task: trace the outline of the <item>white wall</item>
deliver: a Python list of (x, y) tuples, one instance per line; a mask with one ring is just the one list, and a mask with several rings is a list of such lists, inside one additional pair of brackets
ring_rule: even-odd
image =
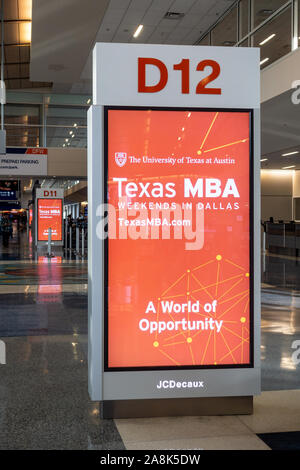
[(291, 89), (292, 82), (296, 80), (300, 80), (300, 48), (290, 53), (264, 69), (261, 73), (261, 103), (285, 92)]
[(300, 171), (298, 170), (299, 171), (294, 171), (293, 186), (293, 197), (300, 197)]
[[(261, 170), (261, 219), (265, 221), (272, 217), (276, 221), (280, 220), (289, 221), (293, 219), (293, 183), (294, 171), (278, 170)], [(300, 192), (300, 185), (299, 190)]]
[(61, 148), (48, 148), (48, 176), (65, 177), (87, 177), (87, 150), (79, 148), (67, 148), (69, 149)]

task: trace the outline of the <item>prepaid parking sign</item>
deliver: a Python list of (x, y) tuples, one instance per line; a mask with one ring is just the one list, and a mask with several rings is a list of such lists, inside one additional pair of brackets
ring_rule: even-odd
[[(258, 182), (259, 154), (259, 57), (257, 49), (97, 44), (94, 51), (94, 103), (89, 112), (89, 346), (89, 387), (92, 400), (120, 400), (124, 399), (217, 396), (250, 396), (260, 392), (259, 340), (259, 234), (255, 228), (259, 215), (259, 188), (254, 187), (254, 174)], [(240, 69), (237, 80), (236, 66)]]

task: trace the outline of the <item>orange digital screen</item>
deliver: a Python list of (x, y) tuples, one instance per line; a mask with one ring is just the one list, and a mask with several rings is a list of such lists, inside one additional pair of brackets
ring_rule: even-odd
[(62, 241), (62, 199), (38, 199), (38, 241), (48, 241), (48, 236), (49, 228), (53, 229), (52, 230), (52, 241)]
[(252, 367), (252, 272), (251, 131), (252, 115), (250, 110), (229, 111), (207, 110), (115, 108), (105, 108), (107, 182), (105, 188), (109, 219), (105, 249), (107, 266), (106, 272), (105, 327), (106, 334), (105, 357), (105, 370), (195, 368)]

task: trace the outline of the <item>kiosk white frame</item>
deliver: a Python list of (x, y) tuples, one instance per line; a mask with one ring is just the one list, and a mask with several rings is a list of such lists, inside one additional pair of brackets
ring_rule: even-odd
[[(260, 90), (259, 48), (235, 48), (217, 47), (115, 44), (97, 43), (94, 49), (93, 60), (93, 104), (88, 112), (88, 198), (89, 204), (88, 249), (89, 295), (88, 301), (89, 317), (89, 391), (91, 399), (103, 402), (104, 407), (103, 416), (110, 417), (143, 416), (169, 414), (197, 414), (248, 413), (252, 411), (252, 396), (260, 393)], [(104, 371), (104, 274), (105, 270), (104, 243), (97, 235), (97, 227), (101, 214), (98, 207), (104, 202), (104, 106), (188, 108), (206, 108), (251, 110), (253, 138), (252, 194), (253, 278), (251, 283), (253, 298), (253, 367), (217, 369), (110, 371)], [(165, 64), (169, 77), (164, 88), (157, 92), (140, 92), (138, 82), (138, 61), (140, 57), (157, 59)], [(216, 61), (220, 66), (220, 74), (210, 86), (221, 88), (221, 94), (194, 94), (199, 79), (207, 76), (210, 69), (197, 70), (197, 63), (207, 60)], [(155, 387), (161, 380), (202, 380), (205, 384), (204, 388), (179, 388), (164, 390)], [(180, 85), (180, 73), (172, 67), (184, 59), (190, 59), (190, 78), (189, 94)], [(148, 66), (147, 84), (157, 84), (160, 78), (155, 67)], [(208, 406), (208, 398), (214, 398), (212, 406)]]

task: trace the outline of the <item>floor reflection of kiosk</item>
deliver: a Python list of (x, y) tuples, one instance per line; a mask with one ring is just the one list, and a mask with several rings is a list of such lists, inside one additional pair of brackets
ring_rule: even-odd
[(49, 237), (49, 229), (51, 229), (51, 247), (55, 249), (63, 246), (63, 189), (38, 188), (36, 191), (35, 208), (35, 243), (38, 249), (41, 248), (48, 249)]
[[(96, 44), (93, 59), (93, 104), (88, 113), (89, 289), (89, 392), (92, 399), (101, 402), (103, 418), (115, 418), (173, 415), (216, 414), (245, 414), (253, 411), (253, 396), (260, 393), (260, 296), (259, 169), (260, 147), (259, 50), (254, 48), (198, 47), (156, 45)], [(101, 232), (108, 215), (108, 229)]]
[(33, 215), (33, 204), (29, 204), (28, 207), (28, 212), (27, 216), (28, 226), (29, 229), (32, 229)]

